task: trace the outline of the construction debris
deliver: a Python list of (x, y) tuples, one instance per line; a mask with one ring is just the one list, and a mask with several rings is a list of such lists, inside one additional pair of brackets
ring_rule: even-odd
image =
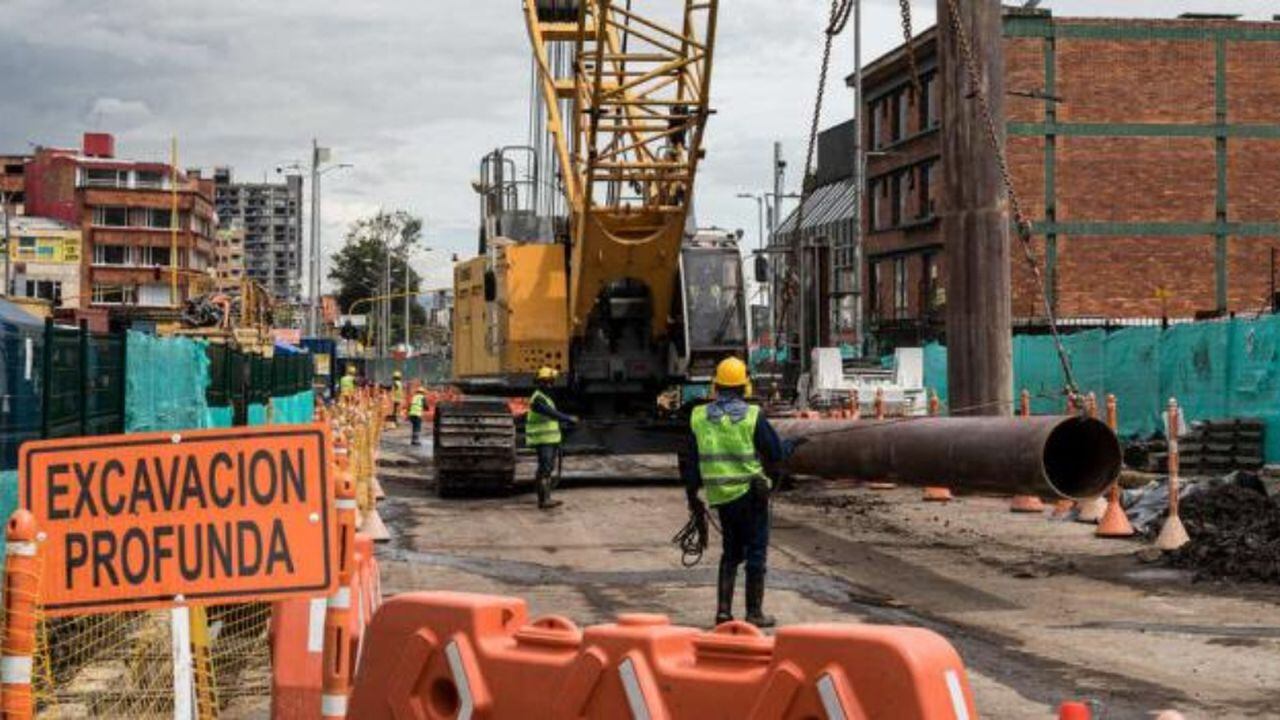
[(1180, 514), (1192, 541), (1182, 548), (1167, 555), (1167, 562), (1173, 566), (1193, 570), (1197, 580), (1226, 579), (1280, 584), (1280, 503), (1266, 495), (1260, 484), (1243, 477), (1233, 482), (1224, 483), (1188, 495), (1181, 503)]

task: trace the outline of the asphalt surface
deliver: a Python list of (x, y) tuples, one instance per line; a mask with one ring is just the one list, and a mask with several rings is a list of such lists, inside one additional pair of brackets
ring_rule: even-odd
[[(1138, 561), (1139, 542), (1095, 540), (1087, 526), (1009, 514), (1000, 498), (965, 498), (945, 506), (921, 503), (914, 488), (875, 493), (849, 483), (809, 483), (777, 496), (766, 608), (783, 622), (862, 622), (926, 627), (949, 639), (964, 659), (983, 718), (1048, 718), (1062, 699), (1096, 699), (1105, 718), (1140, 718), (1174, 707), (1192, 717), (1276, 717), (1280, 700), (1280, 590), (1272, 586), (1193, 583), (1192, 574)], [(553, 511), (538, 511), (528, 485), (504, 495), (441, 500), (433, 494), (428, 437), (421, 448), (410, 448), (404, 429), (387, 433), (379, 475), (387, 495), (380, 510), (394, 538), (380, 549), (384, 592), (442, 589), (520, 596), (529, 603), (532, 616), (553, 613), (570, 617), (581, 625), (610, 621), (620, 612), (661, 612), (679, 624), (706, 627), (712, 623), (718, 536), (703, 563), (686, 569), (670, 539), (687, 518), (672, 458), (576, 458), (565, 462), (565, 486), (556, 494), (565, 504)], [(528, 481), (533, 465), (525, 463), (518, 479)]]

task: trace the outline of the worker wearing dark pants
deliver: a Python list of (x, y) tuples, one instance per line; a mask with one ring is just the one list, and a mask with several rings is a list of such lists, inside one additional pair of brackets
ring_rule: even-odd
[(769, 502), (772, 485), (764, 469), (764, 463), (780, 463), (791, 453), (795, 444), (784, 444), (757, 406), (748, 403), (749, 383), (745, 362), (731, 357), (721, 362), (715, 371), (715, 401), (694, 409), (690, 422), (692, 438), (687, 460), (681, 464), (690, 510), (696, 514), (707, 512), (697, 493), (700, 487), (704, 489), (708, 504), (718, 512), (723, 543), (717, 586), (716, 624), (733, 620), (732, 605), (738, 566), (746, 563), (746, 621), (760, 627), (772, 627), (776, 621), (763, 612), (763, 602), (770, 520)]
[(558, 410), (549, 394), (558, 374), (554, 368), (544, 367), (538, 371), (536, 378), (536, 388), (529, 401), (530, 405), (526, 418), (525, 432), (527, 445), (536, 450), (538, 463), (535, 480), (538, 498), (538, 508), (546, 510), (559, 506), (561, 502), (552, 500), (551, 493), (554, 488), (553, 480), (563, 437), (562, 426), (566, 428), (576, 423), (577, 419)]
[(408, 415), (411, 426), (411, 437), (410, 444), (415, 446), (420, 445), (420, 438), (426, 398), (425, 390), (420, 387), (415, 392), (408, 409)]

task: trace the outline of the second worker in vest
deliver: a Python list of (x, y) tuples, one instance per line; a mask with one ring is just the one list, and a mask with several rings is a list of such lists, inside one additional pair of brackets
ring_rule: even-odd
[(415, 392), (408, 409), (408, 415), (411, 426), (411, 437), (410, 444), (414, 446), (420, 445), (420, 440), (423, 417), (426, 403), (426, 390), (422, 387), (418, 387)]
[(397, 370), (393, 372), (392, 386), (391, 390), (393, 410), (391, 417), (391, 427), (397, 427), (400, 416), (401, 409), (404, 405), (405, 394), (405, 390), (401, 372)]
[(538, 505), (539, 509), (550, 509), (561, 505), (560, 501), (552, 500), (551, 493), (554, 488), (553, 479), (563, 437), (563, 430), (578, 423), (577, 418), (559, 411), (549, 393), (559, 373), (552, 367), (542, 367), (537, 371), (535, 392), (530, 397), (525, 429), (526, 444), (535, 449), (537, 456), (537, 470), (535, 482), (537, 487)]
[(705, 490), (707, 503), (718, 512), (723, 545), (718, 575), (716, 625), (732, 620), (732, 605), (738, 566), (746, 562), (746, 621), (758, 627), (772, 627), (776, 621), (762, 611), (770, 523), (769, 501), (772, 485), (763, 465), (780, 463), (788, 457), (798, 443), (784, 443), (756, 405), (747, 403), (749, 384), (747, 368), (742, 360), (730, 356), (718, 365), (714, 380), (715, 398), (711, 403), (694, 408), (691, 417), (692, 446), (687, 461), (681, 463), (690, 510), (699, 515), (707, 511), (697, 494), (700, 487)]

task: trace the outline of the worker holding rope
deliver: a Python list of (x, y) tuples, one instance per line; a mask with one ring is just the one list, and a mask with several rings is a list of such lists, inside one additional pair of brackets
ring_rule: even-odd
[(560, 506), (560, 501), (551, 499), (551, 493), (555, 486), (554, 478), (564, 430), (578, 423), (577, 417), (560, 412), (550, 394), (559, 373), (552, 367), (541, 367), (535, 377), (536, 388), (530, 398), (525, 428), (526, 444), (535, 449), (537, 456), (536, 484), (539, 509), (548, 510)]
[(704, 487), (708, 504), (717, 511), (723, 543), (718, 575), (716, 624), (733, 620), (732, 605), (738, 565), (746, 563), (746, 621), (761, 628), (774, 626), (775, 619), (763, 613), (764, 586), (770, 519), (769, 505), (772, 482), (765, 472), (765, 463), (772, 465), (784, 461), (802, 441), (788, 443), (781, 440), (758, 406), (747, 402), (750, 386), (746, 364), (735, 356), (719, 362), (714, 379), (715, 400), (693, 410), (690, 421), (692, 440), (687, 458), (680, 464), (691, 514), (704, 528), (707, 508), (698, 496), (698, 487)]

